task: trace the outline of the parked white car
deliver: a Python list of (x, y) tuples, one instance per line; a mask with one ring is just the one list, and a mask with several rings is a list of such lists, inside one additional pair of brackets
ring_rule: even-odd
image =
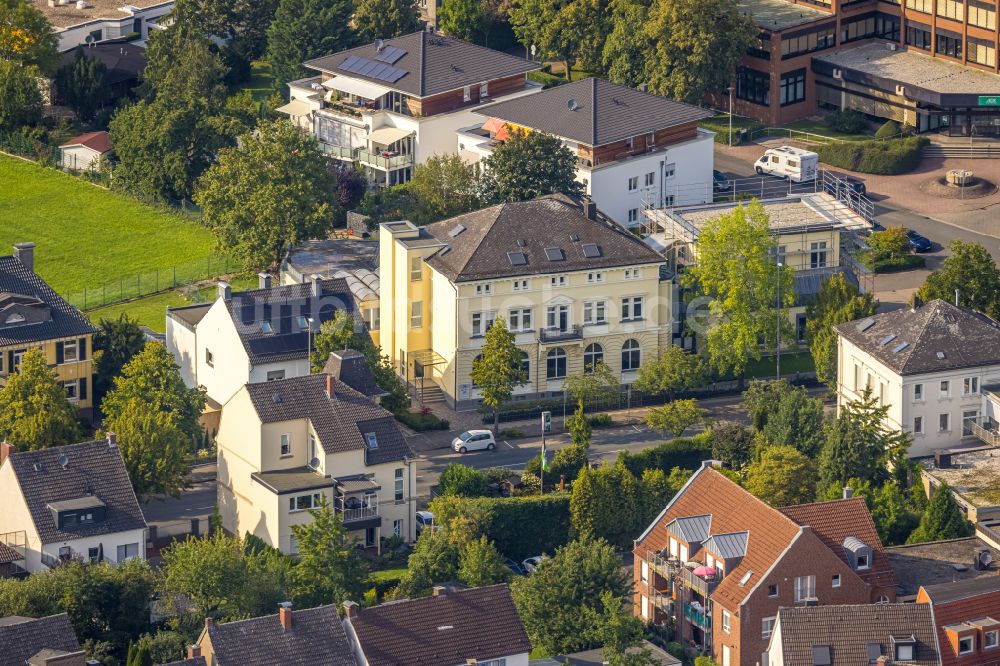
[(494, 450), (496, 443), (492, 430), (471, 430), (463, 433), (454, 439), (452, 443), (452, 447), (455, 451), (463, 454), (468, 451), (481, 450)]
[(416, 533), (418, 537), (425, 528), (431, 529), (434, 520), (434, 516), (431, 512), (424, 510), (416, 512), (415, 516), (416, 524)]
[(522, 567), (527, 574), (531, 574), (545, 557), (543, 554), (539, 556), (533, 556), (526, 559), (522, 562)]

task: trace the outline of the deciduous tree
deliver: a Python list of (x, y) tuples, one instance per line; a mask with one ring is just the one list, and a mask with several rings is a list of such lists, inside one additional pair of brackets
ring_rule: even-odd
[(560, 193), (574, 195), (582, 193), (582, 184), (576, 180), (576, 156), (563, 144), (561, 139), (541, 132), (525, 132), (512, 129), (509, 139), (497, 146), (484, 161), (484, 190), (488, 199), (494, 202), (510, 202), (530, 200), (546, 194)]
[(58, 38), (51, 25), (35, 4), (26, 0), (0, 0), (0, 61), (6, 61), (22, 66), (35, 65), (43, 74), (51, 74), (56, 68), (58, 61)]
[(298, 561), (290, 573), (290, 589), (295, 603), (304, 607), (312, 607), (324, 604), (342, 604), (344, 600), (361, 598), (367, 576), (366, 566), (358, 554), (355, 540), (343, 526), (340, 515), (334, 513), (323, 495), (319, 508), (308, 510), (312, 521), (291, 527), (298, 549)]
[(438, 494), (443, 496), (458, 495), (469, 497), (475, 497), (484, 496), (487, 491), (488, 481), (485, 474), (469, 466), (458, 463), (450, 463), (440, 475), (438, 485)]
[(192, 448), (191, 437), (178, 426), (178, 417), (175, 413), (160, 411), (154, 404), (139, 398), (131, 397), (120, 408), (116, 405), (115, 415), (105, 419), (105, 428), (116, 433), (118, 445), (134, 490), (140, 501), (146, 501), (154, 494), (164, 494), (179, 497), (180, 493), (187, 485), (187, 479), (190, 469), (186, 459)]
[(473, 41), (479, 35), (486, 20), (483, 10), (483, 4), (478, 0), (444, 0), (437, 13), (438, 28), (443, 32), (454, 37), (467, 41)]
[(473, 383), (480, 388), (483, 404), (494, 410), (494, 431), (499, 434), (499, 413), (501, 408), (512, 396), (515, 387), (527, 381), (527, 377), (521, 365), (522, 353), (515, 344), (515, 337), (507, 328), (503, 319), (499, 318), (487, 330), (480, 357), (474, 360), (471, 375)]
[(774, 405), (762, 432), (768, 442), (774, 444), (792, 446), (813, 460), (822, 448), (825, 439), (824, 427), (825, 419), (822, 400), (811, 397), (803, 387), (795, 387), (780, 396), (778, 402)]
[(918, 543), (959, 538), (971, 535), (974, 531), (973, 527), (956, 503), (952, 493), (952, 488), (946, 483), (942, 483), (935, 490), (917, 528), (908, 538), (907, 543)]
[(403, 596), (416, 597), (428, 595), (435, 583), (455, 580), (458, 572), (459, 549), (449, 540), (449, 536), (442, 531), (425, 529), (421, 533), (408, 560), (407, 571), (400, 584), (399, 591)]
[(478, 540), (473, 540), (462, 548), (459, 555), (458, 580), (471, 587), (478, 587), (507, 582), (511, 577), (511, 570), (505, 566), (503, 558), (493, 543), (487, 540), (486, 536), (480, 536)]
[(658, 357), (641, 365), (634, 387), (643, 392), (655, 394), (666, 394), (671, 401), (676, 392), (698, 388), (704, 385), (707, 373), (704, 363), (699, 356), (687, 352), (675, 345), (670, 345), (660, 353)]
[(74, 110), (79, 118), (90, 121), (99, 109), (103, 108), (108, 103), (109, 93), (107, 82), (107, 66), (102, 62), (86, 55), (82, 47), (78, 47), (73, 60), (57, 70), (54, 83), (60, 101)]
[(943, 261), (941, 267), (929, 275), (918, 293), (924, 301), (939, 299), (954, 303), (956, 291), (960, 305), (985, 314), (994, 319), (1000, 319), (1000, 270), (987, 249), (979, 243), (954, 240), (949, 246), (951, 255)]
[(319, 237), (332, 226), (336, 209), (334, 182), (325, 167), (326, 159), (319, 150), (316, 139), (300, 131), (286, 120), (261, 123), (255, 132), (241, 136), (240, 146), (219, 151), (218, 159), (199, 180), (195, 200), (202, 208), (205, 223), (215, 234), (218, 246), (239, 256), (248, 272), (278, 266), (286, 248), (308, 238)]
[(17, 126), (35, 124), (40, 121), (42, 110), (42, 99), (38, 84), (41, 73), (37, 67), (0, 59), (0, 127), (12, 128)]
[(912, 248), (909, 243), (906, 231), (902, 226), (891, 226), (883, 230), (873, 232), (868, 236), (867, 241), (872, 250), (875, 259), (893, 259), (897, 257), (912, 253)]
[(817, 379), (831, 387), (835, 386), (837, 379), (837, 336), (832, 326), (874, 315), (876, 304), (871, 293), (861, 294), (856, 286), (845, 279), (844, 274), (840, 273), (831, 277), (823, 282), (815, 301), (807, 307), (806, 315), (807, 319), (806, 328), (811, 353), (816, 369)]
[(413, 178), (404, 186), (413, 195), (416, 205), (412, 220), (417, 224), (428, 224), (474, 210), (479, 207), (479, 179), (473, 167), (467, 164), (457, 154), (433, 155), (423, 164), (414, 167)]
[(746, 426), (741, 423), (730, 421), (720, 421), (713, 424), (709, 432), (712, 444), (712, 458), (725, 462), (731, 469), (739, 471), (751, 460), (753, 449), (753, 432)]
[(647, 81), (647, 62), (652, 56), (653, 45), (647, 36), (648, 8), (646, 4), (633, 0), (611, 0), (610, 5), (612, 28), (604, 44), (602, 56), (603, 67), (610, 81), (634, 88)]
[(691, 399), (672, 401), (663, 406), (650, 409), (645, 418), (648, 427), (678, 437), (687, 429), (704, 421), (705, 411), (698, 407), (697, 402)]
[(66, 391), (49, 368), (43, 350), (35, 348), (25, 353), (16, 372), (8, 376), (6, 383), (0, 390), (0, 438), (17, 447), (33, 450), (68, 444), (78, 441), (80, 433), (76, 410), (69, 401)]
[(423, 26), (417, 4), (412, 0), (356, 0), (354, 17), (353, 21), (362, 42), (373, 42), (377, 39), (388, 39), (422, 30)]
[(339, 52), (357, 44), (357, 37), (351, 25), (354, 8), (352, 0), (280, 0), (267, 33), (267, 45), (266, 58), (270, 65), (275, 83), (281, 91), (288, 82), (304, 77), (306, 73), (301, 64), (310, 59)]
[(745, 486), (748, 491), (773, 506), (778, 507), (813, 502), (816, 492), (815, 472), (811, 462), (798, 450), (789, 446), (769, 446), (762, 453), (759, 461), (753, 463), (748, 467)]

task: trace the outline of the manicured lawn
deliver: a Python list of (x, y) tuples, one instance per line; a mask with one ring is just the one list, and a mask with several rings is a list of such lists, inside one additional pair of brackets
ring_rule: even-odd
[[(785, 375), (797, 372), (815, 372), (815, 366), (811, 354), (807, 351), (794, 353), (785, 351), (781, 355), (781, 374)], [(775, 357), (771, 355), (762, 357), (760, 361), (752, 362), (748, 365), (746, 374), (748, 378), (773, 378), (776, 370)]]
[(97, 187), (81, 179), (22, 160), (0, 155), (0, 253), (7, 254), (13, 242), (35, 241), (36, 271), (56, 290), (67, 297), (83, 290), (138, 274), (206, 261), (213, 252), (214, 240), (209, 231), (194, 221)]
[(249, 81), (237, 87), (237, 90), (250, 90), (254, 100), (259, 103), (268, 99), (273, 92), (273, 79), (269, 63), (261, 61), (256, 61), (251, 64), (252, 70), (252, 77)]
[(374, 571), (370, 573), (370, 577), (373, 583), (378, 582), (397, 580), (401, 579), (407, 573), (407, 568), (403, 567), (401, 568), (387, 569)]
[(786, 124), (782, 127), (786, 128), (844, 140), (862, 141), (871, 139), (874, 134), (846, 134), (834, 130), (821, 121), (806, 119)]

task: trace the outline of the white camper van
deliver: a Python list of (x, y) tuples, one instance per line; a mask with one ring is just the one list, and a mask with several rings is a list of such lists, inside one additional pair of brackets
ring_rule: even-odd
[(776, 148), (768, 149), (763, 156), (755, 162), (755, 169), (758, 175), (766, 174), (786, 178), (794, 182), (805, 182), (816, 179), (819, 160), (817, 153), (806, 150), (788, 146), (783, 146)]

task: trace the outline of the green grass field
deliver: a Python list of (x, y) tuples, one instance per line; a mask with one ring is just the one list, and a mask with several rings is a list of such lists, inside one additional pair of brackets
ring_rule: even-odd
[(255, 101), (259, 103), (267, 100), (274, 91), (273, 84), (273, 78), (269, 64), (262, 61), (256, 61), (251, 64), (252, 72), (251, 80), (236, 87), (236, 91), (249, 90)]
[(0, 155), (0, 254), (7, 254), (14, 242), (31, 241), (36, 243), (36, 271), (58, 292), (67, 295), (133, 275), (204, 261), (213, 253), (214, 239), (209, 231), (194, 221), (97, 187), (81, 179), (22, 160)]

